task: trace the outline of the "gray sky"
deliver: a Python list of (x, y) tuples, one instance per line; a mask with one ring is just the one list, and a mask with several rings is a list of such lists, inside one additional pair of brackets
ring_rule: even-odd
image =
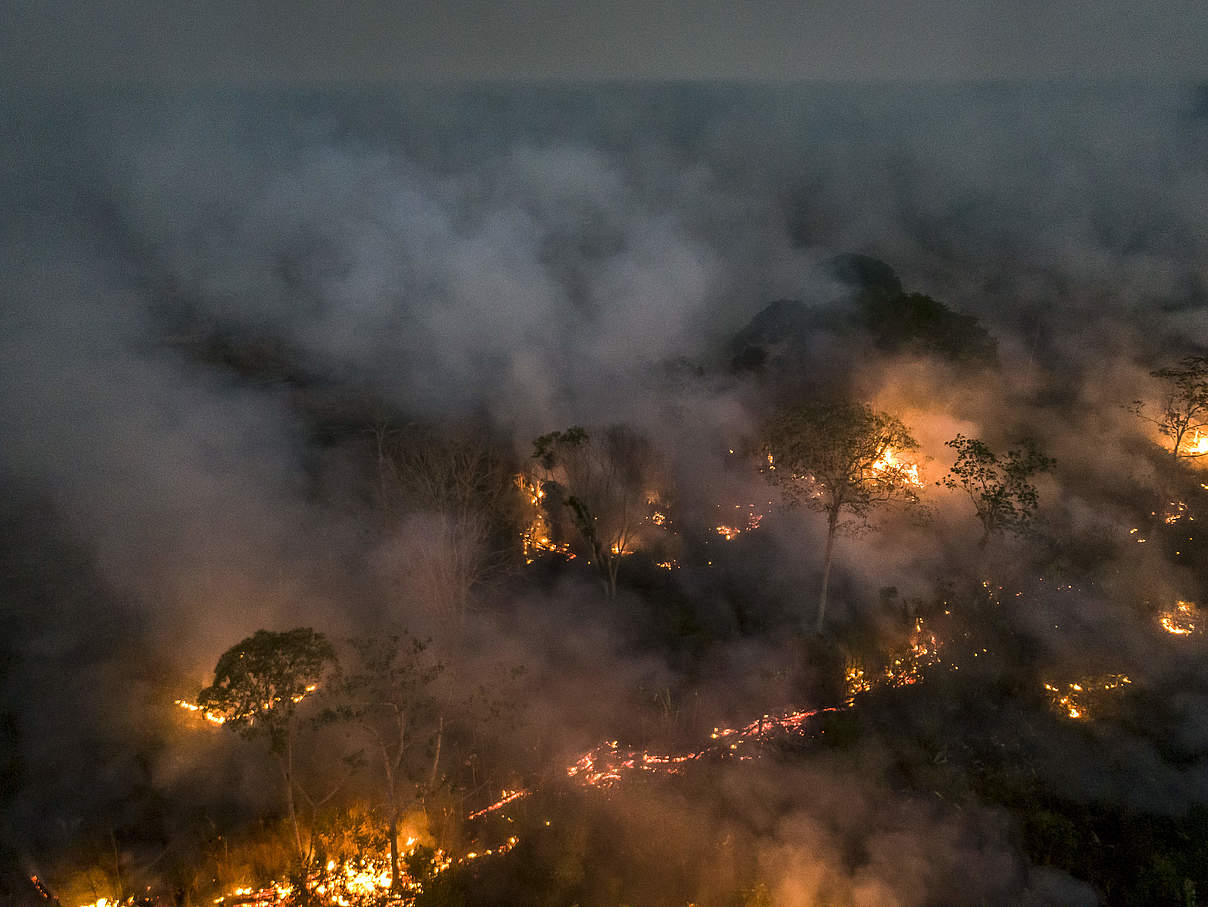
[(1, 0), (0, 78), (23, 83), (253, 81), (552, 77), (910, 79), (1203, 76), (1208, 73), (1208, 4), (1201, 0), (771, 0), (509, 0), (347, 0), (320, 2), (277, 0), (117, 0), (104, 4), (79, 0)]

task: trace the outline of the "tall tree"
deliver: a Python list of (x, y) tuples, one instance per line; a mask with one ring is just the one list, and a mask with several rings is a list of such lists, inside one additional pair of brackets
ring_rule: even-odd
[(1039, 497), (1036, 487), (1029, 481), (1034, 475), (1053, 469), (1056, 461), (1041, 454), (1031, 441), (1023, 441), (1002, 456), (996, 455), (983, 441), (958, 435), (945, 444), (956, 452), (957, 458), (947, 475), (938, 483), (955, 490), (963, 490), (973, 502), (977, 516), (984, 529), (978, 547), (984, 549), (992, 537), (1004, 533), (1023, 534), (1030, 527), (1038, 507)]
[(598, 570), (607, 596), (615, 597), (621, 560), (632, 551), (647, 516), (657, 481), (658, 459), (650, 442), (626, 426), (612, 425), (593, 435), (577, 426), (535, 438), (533, 456), (545, 473), (543, 485), (547, 506), (563, 506)]
[(287, 811), (292, 825), (299, 861), (305, 864), (308, 852), (304, 842), (296, 806), (295, 752), (299, 722), (298, 707), (328, 676), (337, 664), (334, 649), (324, 635), (309, 628), (296, 628), (285, 632), (259, 631), (224, 652), (215, 668), (214, 683), (197, 694), (197, 705), (211, 715), (221, 718), (224, 725), (248, 739), (263, 739), (282, 773)]
[(514, 466), (482, 433), (465, 430), (440, 431), (412, 426), (393, 428), (382, 421), (374, 429), (380, 504), (388, 532), (408, 527), (404, 533), (407, 577), (425, 606), (445, 624), (459, 629), (478, 588), (510, 563), (516, 538), (514, 504)]
[(1200, 438), (1200, 432), (1208, 426), (1208, 357), (1189, 356), (1182, 359), (1177, 366), (1156, 370), (1149, 374), (1161, 382), (1162, 390), (1156, 409), (1149, 407), (1142, 401), (1134, 401), (1132, 411), (1142, 419), (1156, 426), (1160, 434), (1172, 441), (1171, 454), (1175, 459), (1196, 458), (1208, 455), (1208, 437)]
[(444, 714), (433, 688), (445, 667), (428, 653), (426, 643), (404, 634), (391, 634), (356, 640), (353, 644), (357, 657), (355, 667), (341, 678), (339, 692), (343, 701), (334, 711), (336, 716), (354, 722), (367, 736), (382, 781), (388, 828), (392, 895), (403, 895), (398, 843), (400, 822), (408, 803), (418, 800), (435, 786), (440, 769), (445, 723)]
[(898, 459), (899, 455), (917, 449), (918, 444), (901, 421), (858, 402), (841, 401), (799, 405), (782, 410), (765, 424), (758, 443), (764, 477), (779, 488), (789, 506), (801, 505), (826, 514), (827, 529), (820, 594), (815, 626), (815, 632), (822, 633), (828, 601), (829, 580), (836, 538), (845, 514), (865, 525), (873, 510), (892, 503), (917, 504), (919, 485), (917, 467)]

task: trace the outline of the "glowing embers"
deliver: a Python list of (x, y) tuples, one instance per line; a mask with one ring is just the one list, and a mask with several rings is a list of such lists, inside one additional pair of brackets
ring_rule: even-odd
[[(732, 524), (726, 516), (720, 515), (724, 521), (713, 527), (713, 531), (727, 541), (732, 541), (744, 532), (749, 532), (759, 528), (764, 518), (764, 514), (756, 509), (759, 505), (752, 503), (746, 504), (734, 504), (733, 509), (738, 512), (733, 515), (739, 519)], [(716, 505), (718, 510), (723, 510), (722, 504)], [(742, 512), (745, 508), (745, 518)], [(773, 504), (769, 500), (768, 505)]]
[(488, 806), (472, 813), (467, 816), (467, 821), (471, 821), (496, 811), (508, 804), (527, 795), (529, 791), (523, 790), (505, 790), (502, 791), (500, 799)]
[(549, 553), (557, 554), (569, 560), (575, 557), (568, 543), (557, 543), (551, 539), (551, 528), (544, 512), (544, 500), (546, 495), (539, 480), (525, 473), (515, 475), (514, 482), (526, 501), (525, 526), (521, 534), (522, 550), (526, 564), (532, 564), (538, 555)]
[(729, 759), (748, 760), (757, 757), (752, 750), (765, 745), (787, 733), (800, 732), (808, 720), (823, 712), (836, 711), (830, 708), (797, 710), (776, 714), (765, 714), (739, 728), (714, 728), (708, 744), (700, 750), (676, 753), (658, 753), (621, 747), (617, 740), (607, 741), (585, 753), (567, 769), (567, 776), (586, 787), (607, 789), (634, 775), (672, 775), (680, 773), (688, 764), (708, 759)]
[(1193, 634), (1202, 628), (1197, 606), (1193, 601), (1178, 600), (1172, 609), (1164, 611), (1159, 614), (1159, 625), (1168, 633), (1178, 636), (1185, 636)]
[[(519, 843), (519, 838), (512, 836), (495, 846), (469, 851), (456, 858), (443, 850), (426, 848), (413, 835), (400, 842), (400, 898), (392, 894), (389, 851), (385, 849), (368, 855), (363, 854), (342, 863), (330, 859), (321, 870), (312, 870), (307, 880), (305, 897), (300, 897), (291, 882), (270, 882), (258, 888), (250, 886), (240, 887), (213, 901), (216, 905), (306, 903), (344, 907), (388, 903), (411, 903), (415, 896), (423, 893), (423, 880), (407, 874), (407, 869), (420, 870), (422, 878), (431, 879), (455, 865), (462, 865), (481, 858), (506, 854)], [(103, 899), (85, 907), (118, 907), (117, 903)]]
[(857, 695), (871, 691), (874, 683), (866, 676), (863, 666), (853, 661), (846, 666), (844, 679), (846, 695), (845, 702), (848, 707), (852, 706)]
[(866, 674), (865, 665), (856, 659), (849, 659), (845, 669), (846, 706), (851, 706), (859, 694), (868, 692), (877, 687), (886, 686), (893, 688), (912, 685), (921, 681), (927, 668), (942, 661), (939, 655), (940, 643), (934, 634), (924, 629), (923, 618), (916, 618), (910, 637), (904, 646), (891, 652), (881, 670)]
[(616, 740), (605, 742), (586, 753), (567, 769), (567, 776), (588, 787), (607, 788), (621, 781), (625, 775), (640, 771), (673, 774), (678, 772), (680, 764), (700, 758), (700, 753), (673, 755), (652, 754), (641, 750), (622, 749)]
[(31, 883), (42, 898), (46, 900), (56, 900), (52, 894), (40, 880), (37, 875), (31, 875), (29, 878)]
[(808, 720), (823, 712), (835, 711), (834, 708), (795, 710), (777, 715), (763, 715), (741, 728), (715, 728), (710, 736), (712, 740), (721, 742), (731, 752), (736, 751), (745, 744), (766, 744), (776, 737), (786, 732), (799, 731)]
[[(1182, 501), (1170, 501), (1167, 505), (1162, 517), (1165, 524), (1172, 525), (1177, 523), (1185, 519), (1189, 521), (1194, 521), (1194, 516), (1190, 515), (1188, 504)], [(1208, 441), (1207, 437), (1204, 441)]]
[(1050, 702), (1055, 711), (1065, 717), (1077, 720), (1090, 718), (1090, 708), (1103, 693), (1117, 690), (1132, 683), (1128, 676), (1121, 674), (1105, 674), (1066, 684), (1062, 687), (1046, 682), (1043, 687), (1049, 695)]

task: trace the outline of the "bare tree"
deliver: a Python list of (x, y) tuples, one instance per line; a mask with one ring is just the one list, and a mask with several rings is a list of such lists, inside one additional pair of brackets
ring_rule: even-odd
[(338, 689), (344, 702), (334, 710), (334, 716), (354, 722), (368, 738), (373, 760), (380, 772), (388, 829), (392, 895), (403, 895), (399, 848), (400, 822), (408, 802), (417, 802), (437, 784), (446, 718), (432, 687), (445, 667), (428, 654), (426, 644), (409, 636), (392, 634), (353, 641), (357, 657), (354, 669), (343, 676)]
[(824, 624), (835, 541), (844, 515), (849, 514), (865, 525), (872, 511), (890, 503), (917, 503), (919, 486), (917, 467), (898, 459), (898, 455), (918, 448), (903, 422), (885, 413), (875, 412), (863, 402), (809, 403), (784, 409), (765, 424), (758, 443), (764, 477), (779, 488), (789, 506), (801, 505), (826, 514), (827, 532), (815, 631), (821, 634)]
[(482, 434), (466, 431), (444, 434), (410, 425), (396, 430), (381, 422), (374, 431), (379, 500), (385, 523), (393, 531), (407, 529), (407, 573), (421, 591), (424, 603), (438, 618), (460, 628), (477, 589), (513, 561), (517, 532), (513, 532), (515, 497), (512, 463)]
[(658, 459), (650, 442), (627, 427), (615, 424), (592, 434), (577, 426), (535, 438), (533, 456), (544, 472), (543, 490), (547, 507), (563, 507), (600, 575), (606, 595), (615, 597), (620, 564), (623, 558), (634, 551), (639, 535), (648, 516), (659, 469)]

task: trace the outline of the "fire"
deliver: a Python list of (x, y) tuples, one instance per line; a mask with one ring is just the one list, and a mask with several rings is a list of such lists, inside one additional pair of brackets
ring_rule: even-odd
[[(838, 711), (833, 708), (799, 709), (776, 714), (764, 714), (739, 728), (715, 727), (710, 735), (709, 742), (699, 749), (675, 753), (660, 753), (624, 747), (616, 740), (608, 740), (585, 752), (566, 768), (567, 777), (586, 787), (605, 790), (619, 783), (627, 776), (638, 774), (671, 775), (680, 773), (688, 764), (711, 758), (748, 760), (756, 757), (745, 750), (767, 744), (781, 734), (801, 730), (808, 721), (821, 713)], [(499, 799), (488, 806), (469, 814), (468, 820), (480, 818), (531, 794), (531, 789), (503, 790)]]
[[(400, 848), (400, 878), (403, 895), (401, 900), (391, 899), (390, 857), (388, 848), (341, 863), (331, 859), (322, 867), (311, 868), (306, 881), (306, 902), (337, 907), (351, 907), (355, 904), (384, 903), (389, 897), (392, 903), (409, 903), (423, 891), (422, 880), (403, 874), (421, 851), (428, 855), (425, 877), (436, 876), (455, 865), (462, 865), (478, 859), (505, 854), (518, 845), (519, 838), (513, 835), (493, 846), (469, 851), (456, 857), (439, 848), (427, 850), (416, 836), (409, 836)], [(246, 885), (234, 888), (213, 900), (214, 905), (262, 904), (279, 905), (295, 902), (299, 898), (292, 882), (274, 880), (258, 886)], [(148, 899), (131, 895), (123, 899), (103, 897), (79, 907), (133, 907), (137, 903), (147, 903)], [(51, 895), (35, 876), (33, 881), (45, 898), (51, 899)]]
[[(176, 699), (173, 703), (180, 708), (194, 714), (208, 722), (217, 725), (222, 725), (232, 716), (204, 708), (196, 703), (181, 699)], [(290, 697), (291, 703), (299, 703), (318, 689), (318, 684), (308, 684), (303, 691)], [(252, 718), (259, 712), (269, 710), (275, 707), (275, 703), (270, 701), (262, 704), (260, 708), (252, 710), (247, 717)]]
[(1159, 617), (1159, 624), (1167, 632), (1174, 635), (1183, 636), (1194, 634), (1200, 627), (1197, 605), (1193, 602), (1178, 599), (1173, 609), (1162, 612)]
[[(328, 861), (322, 872), (312, 872), (306, 887), (308, 893), (317, 903), (346, 907), (356, 903), (376, 902), (390, 895), (390, 865), (388, 849), (378, 854), (359, 856), (355, 861), (339, 864), (332, 860)], [(215, 900), (214, 904), (283, 904), (295, 900), (294, 886), (288, 882), (273, 881), (259, 888), (241, 887)], [(480, 850), (471, 850), (456, 858), (439, 848), (431, 851), (427, 872), (429, 876), (439, 875), (454, 865), (463, 865), (473, 860), (507, 853), (519, 843), (518, 837), (512, 836), (497, 845)], [(424, 890), (420, 880), (407, 876), (402, 878), (402, 889), (407, 902)], [(405, 865), (420, 852), (421, 846), (415, 837), (408, 837), (400, 856), (400, 864)], [(102, 899), (89, 907), (114, 907), (113, 903)]]
[(525, 796), (528, 792), (524, 790), (503, 790), (501, 798), (494, 803), (467, 816), (467, 821), (472, 821), (483, 816), (500, 809), (504, 806), (516, 800)]
[[(744, 532), (749, 532), (759, 528), (764, 518), (764, 514), (755, 509), (760, 505), (753, 503), (742, 504), (738, 503), (733, 505), (733, 509), (739, 511), (746, 509), (745, 520), (745, 525), (733, 525), (728, 522), (719, 522), (712, 530), (727, 541), (731, 541)], [(717, 504), (717, 509), (721, 509), (723, 505)], [(773, 504), (769, 500), (768, 505)], [(742, 514), (735, 514), (736, 517)]]
[(781, 734), (800, 730), (813, 717), (836, 708), (793, 710), (777, 714), (764, 714), (739, 728), (715, 727), (707, 744), (699, 749), (676, 753), (658, 753), (621, 747), (617, 740), (606, 741), (585, 753), (567, 768), (567, 776), (588, 787), (608, 789), (632, 774), (678, 775), (689, 764), (703, 760), (723, 758), (745, 760), (756, 757), (746, 750), (767, 744)]
[(1194, 517), (1189, 512), (1189, 507), (1187, 503), (1183, 501), (1170, 501), (1163, 514), (1163, 520), (1165, 524), (1172, 525), (1177, 523), (1184, 519), (1190, 521), (1194, 521)]
[(940, 643), (934, 634), (924, 630), (923, 618), (916, 618), (911, 635), (904, 649), (892, 653), (888, 662), (880, 672), (867, 676), (863, 664), (850, 660), (845, 672), (846, 705), (850, 707), (854, 702), (856, 696), (879, 686), (899, 687), (917, 684), (923, 679), (925, 668), (940, 662)]
[(899, 458), (892, 448), (887, 448), (882, 457), (873, 463), (871, 468), (875, 472), (892, 474), (900, 478), (908, 484), (917, 487), (923, 487), (919, 475), (919, 468), (917, 464), (904, 462)]
[(207, 709), (203, 709), (201, 706), (183, 699), (175, 699), (174, 704), (183, 709), (193, 713), (201, 713), (200, 716), (205, 720), (216, 725), (221, 725), (225, 723), (226, 717), (220, 714)]
[(1047, 682), (1043, 685), (1049, 696), (1051, 704), (1058, 713), (1075, 720), (1089, 718), (1088, 700), (1093, 700), (1099, 693), (1117, 690), (1133, 682), (1126, 674), (1106, 674), (1066, 684), (1064, 689)]
[(570, 549), (569, 543), (556, 543), (550, 537), (551, 528), (545, 517), (542, 503), (547, 494), (537, 479), (525, 473), (519, 473), (514, 478), (515, 485), (522, 492), (529, 509), (527, 524), (521, 534), (522, 551), (526, 564), (532, 564), (540, 554), (551, 553), (560, 555), (568, 560), (574, 559), (575, 555)]

